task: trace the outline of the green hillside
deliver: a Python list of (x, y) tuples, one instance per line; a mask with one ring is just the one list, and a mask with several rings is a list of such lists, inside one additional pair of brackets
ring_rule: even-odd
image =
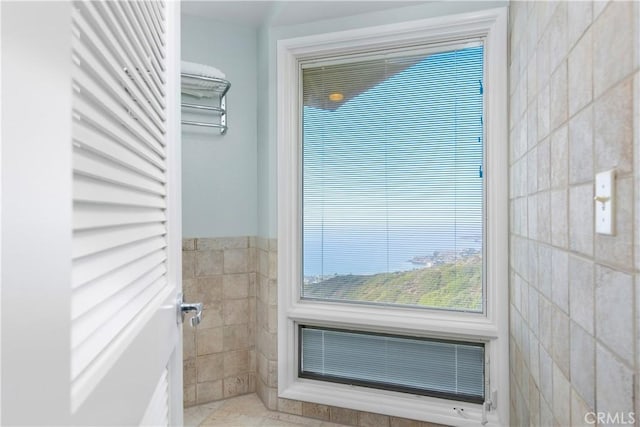
[(304, 291), (304, 297), (327, 299), (361, 301), (394, 304), (405, 304), (431, 307), (478, 311), (482, 311), (482, 263), (480, 257), (470, 257), (460, 261), (428, 268), (423, 268), (410, 271), (369, 275), (338, 275), (317, 283), (305, 284)]

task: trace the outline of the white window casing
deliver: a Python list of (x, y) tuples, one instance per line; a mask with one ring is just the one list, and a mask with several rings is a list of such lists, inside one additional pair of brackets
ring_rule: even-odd
[[(278, 395), (282, 398), (299, 400), (450, 425), (478, 425), (482, 418), (482, 405), (298, 378), (298, 348), (297, 325), (301, 324), (438, 338), (484, 342), (486, 346), (486, 365), (487, 395), (491, 397), (493, 409), (486, 414), (488, 425), (509, 425), (508, 314), (508, 213), (507, 106), (507, 8), (498, 8), (477, 12), (290, 39), (279, 40), (277, 47), (278, 253)], [(370, 306), (301, 300), (299, 291), (301, 272), (301, 128), (300, 77), (301, 61), (350, 54), (361, 54), (374, 51), (479, 38), (483, 38), (485, 49), (485, 204), (485, 239), (486, 308), (484, 314), (461, 313), (413, 308), (378, 308)]]

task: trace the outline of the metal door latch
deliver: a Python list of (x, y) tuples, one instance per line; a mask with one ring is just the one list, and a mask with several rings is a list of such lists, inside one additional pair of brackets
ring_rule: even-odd
[(184, 321), (184, 317), (186, 312), (195, 312), (195, 314), (191, 317), (190, 322), (191, 326), (195, 327), (201, 322), (202, 318), (202, 311), (203, 307), (202, 303), (187, 303), (183, 302), (183, 298), (181, 293), (178, 303), (179, 314), (181, 321)]

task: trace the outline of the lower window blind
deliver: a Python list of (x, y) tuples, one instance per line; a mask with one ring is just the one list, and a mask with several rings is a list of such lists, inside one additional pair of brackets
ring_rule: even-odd
[(299, 377), (430, 396), (477, 403), (483, 403), (485, 393), (484, 344), (430, 339), (305, 326), (300, 326), (299, 333), (300, 338)]

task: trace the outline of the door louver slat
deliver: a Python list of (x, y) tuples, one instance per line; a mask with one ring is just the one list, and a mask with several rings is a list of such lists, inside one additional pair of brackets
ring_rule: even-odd
[(131, 4), (119, 2), (114, 2), (109, 5), (115, 16), (119, 21), (133, 45), (134, 51), (144, 66), (137, 71), (140, 73), (149, 75), (155, 86), (154, 90), (164, 97), (163, 80), (161, 76), (162, 67), (158, 63), (158, 58), (154, 55), (149, 46), (149, 40), (145, 39), (135, 20), (131, 18), (133, 13)]
[(87, 125), (82, 121), (76, 121), (73, 128), (74, 138), (74, 142), (79, 146), (115, 163), (128, 168), (140, 174), (160, 182), (164, 182), (164, 176), (162, 171), (156, 165), (115, 141), (103, 135), (103, 134)]
[(84, 285), (76, 290), (73, 297), (71, 311), (73, 320), (93, 309), (99, 301), (103, 301), (125, 288), (134, 280), (139, 278), (165, 260), (166, 256), (163, 250), (159, 250), (134, 261), (127, 265)]
[(143, 141), (159, 154), (164, 157), (164, 149), (161, 142), (163, 138), (152, 134), (147, 128), (140, 123), (140, 117), (134, 114), (135, 102), (131, 102), (129, 111), (123, 107), (122, 100), (117, 100), (99, 83), (102, 83), (97, 76), (83, 67), (74, 66), (76, 90), (100, 106), (120, 122), (137, 138)]
[(77, 203), (74, 209), (74, 230), (78, 231), (97, 228), (147, 223), (158, 222), (164, 222), (166, 218), (165, 210), (134, 207), (130, 208), (123, 206), (117, 206)]
[(74, 198), (77, 201), (134, 206), (141, 206), (163, 208), (165, 207), (165, 201), (163, 197), (142, 192), (113, 184), (77, 174), (75, 179)]
[(95, 13), (97, 13), (100, 19), (104, 19), (104, 23), (112, 32), (117, 41), (127, 54), (129, 61), (127, 65), (131, 65), (130, 72), (135, 73), (143, 80), (161, 106), (166, 109), (164, 96), (164, 92), (161, 92), (162, 84), (156, 73), (148, 72), (148, 62), (149, 58), (145, 55), (139, 42), (127, 22), (123, 20), (120, 2), (114, 2), (108, 5), (104, 2), (91, 2), (91, 7), (95, 7)]
[[(104, 113), (101, 107), (87, 99), (84, 99), (78, 96), (74, 98), (73, 102), (75, 123), (84, 122), (92, 127), (94, 131), (102, 133), (116, 144), (122, 145), (133, 152), (134, 154), (151, 163), (162, 171), (164, 171), (164, 157), (155, 152), (147, 145), (137, 139), (112, 117)], [(73, 139), (89, 144), (96, 143), (93, 139), (86, 141), (80, 141), (81, 134), (73, 135)]]
[(74, 268), (72, 276), (72, 288), (76, 288), (83, 285), (88, 282), (111, 272), (116, 269), (145, 256), (154, 251), (166, 248), (166, 240), (162, 237), (153, 237), (153, 238), (124, 245), (102, 253), (100, 257), (87, 257), (76, 260), (74, 264)]
[(105, 87), (109, 88), (113, 95), (122, 103), (123, 98), (132, 98), (138, 102), (133, 103), (133, 109), (136, 115), (141, 118), (140, 122), (148, 131), (161, 140), (165, 131), (162, 119), (154, 112), (142, 93), (127, 74), (124, 67), (118, 66), (117, 63), (100, 40), (92, 36), (91, 29), (86, 26), (77, 25), (75, 33), (76, 37), (72, 45), (74, 52), (82, 62), (87, 63), (92, 72), (100, 76)]
[(76, 357), (76, 363), (72, 363), (72, 377), (79, 375), (85, 369), (100, 356), (102, 349), (107, 348), (112, 340), (125, 328), (132, 322), (138, 312), (138, 307), (144, 307), (148, 305), (154, 296), (158, 295), (166, 285), (166, 279), (163, 277), (148, 285), (143, 282), (136, 282), (134, 287), (127, 294), (127, 305), (122, 308), (109, 317), (105, 317), (105, 322), (90, 335), (88, 339), (76, 345), (73, 338), (74, 332), (72, 327), (72, 351)]
[(131, 226), (129, 227), (117, 227), (106, 229), (99, 229), (74, 233), (73, 242), (74, 246), (72, 255), (74, 259), (85, 256), (97, 254), (102, 251), (152, 237), (158, 235), (164, 234), (165, 228), (164, 224), (160, 223), (151, 223), (153, 224)]
[(86, 35), (98, 50), (104, 55), (112, 55), (107, 61), (122, 65), (123, 70), (134, 83), (138, 90), (142, 92), (143, 96), (152, 107), (161, 120), (165, 120), (164, 106), (159, 103), (157, 98), (152, 93), (146, 80), (141, 77), (138, 73), (133, 73), (128, 71), (135, 69), (135, 59), (132, 61), (119, 42), (104, 21), (94, 19), (95, 11), (91, 8), (82, 9), (78, 8), (74, 14), (75, 23)]
[(127, 348), (129, 340), (143, 328), (150, 313), (156, 311), (172, 290), (167, 279), (167, 214), (166, 210), (167, 178), (166, 172), (167, 118), (165, 66), (165, 10), (161, 0), (144, 3), (75, 1), (72, 16), (72, 62), (73, 111), (72, 132), (73, 156), (73, 233), (71, 290), (71, 407), (75, 412)]
[(73, 154), (73, 160), (75, 165), (76, 173), (82, 174), (87, 176), (139, 190), (159, 195), (165, 195), (166, 191), (163, 183), (148, 178), (140, 175), (133, 171), (118, 164), (105, 159), (86, 150), (75, 148)]
[(157, 46), (150, 35), (150, 31), (146, 27), (147, 24), (142, 17), (137, 6), (137, 2), (132, 5), (122, 5), (122, 11), (130, 26), (135, 32), (147, 58), (150, 65), (155, 73), (156, 78), (161, 82), (164, 82), (163, 73), (163, 68), (161, 65), (163, 54), (158, 50)]

